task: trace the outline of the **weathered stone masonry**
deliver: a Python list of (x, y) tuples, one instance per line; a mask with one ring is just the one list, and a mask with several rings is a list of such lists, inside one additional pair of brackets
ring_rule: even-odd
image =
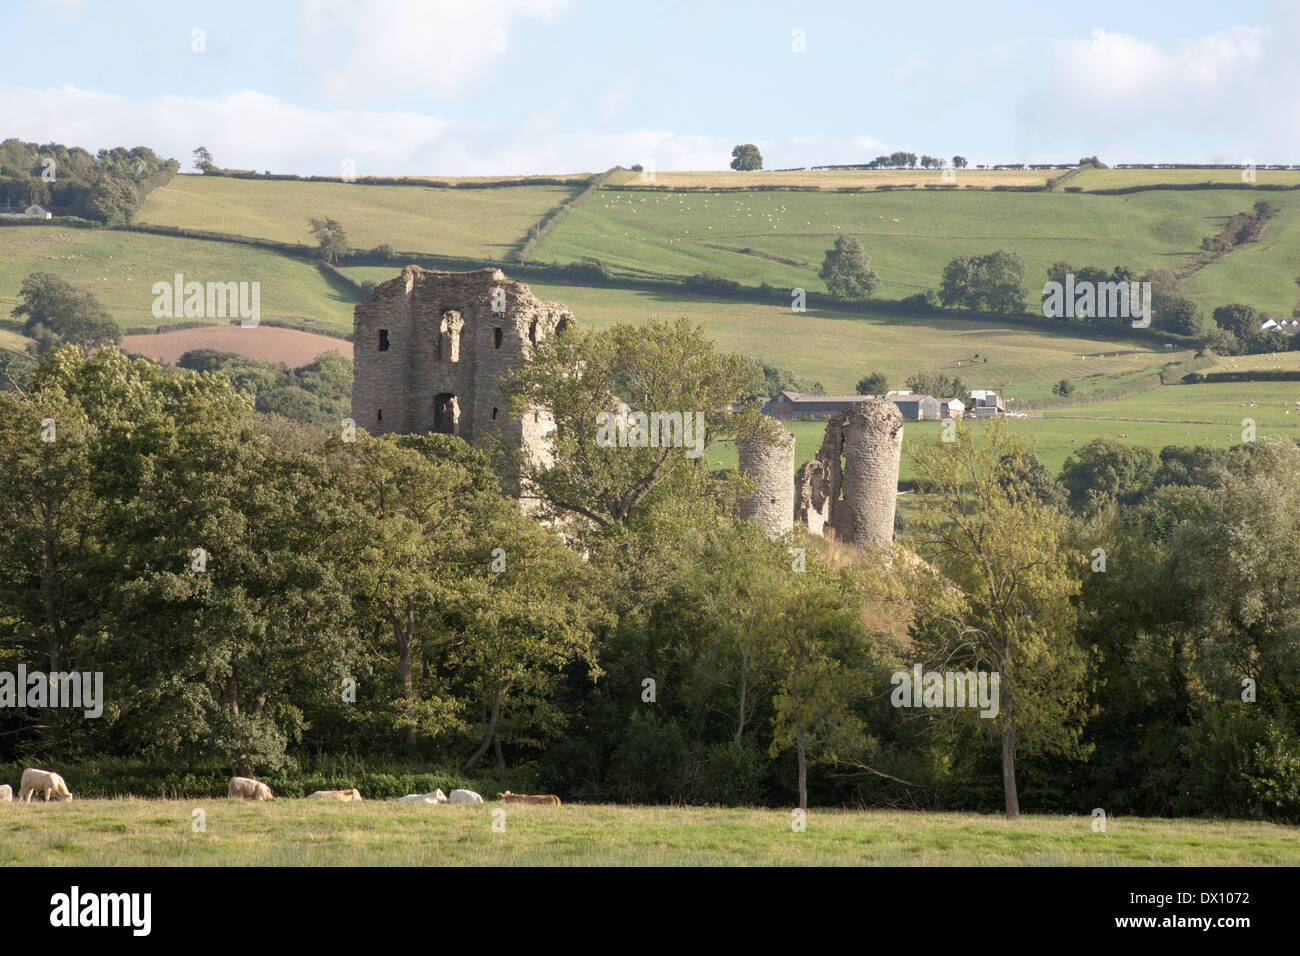
[(740, 504), (740, 517), (758, 520), (771, 536), (777, 536), (792, 529), (794, 517), (794, 436), (782, 427), (780, 441), (774, 445), (755, 438), (738, 440), (737, 445), (740, 471), (755, 481), (756, 489), (752, 497)]
[(500, 376), (517, 367), (533, 344), (564, 329), (574, 318), (566, 305), (537, 299), (525, 284), (509, 280), (499, 269), (486, 269), (463, 273), (438, 272), (407, 265), (398, 277), (379, 285), (369, 299), (354, 309), (354, 380), (351, 415), (358, 425), (375, 434), (437, 432), (457, 435), (470, 442), (492, 428), (499, 429), (507, 441), (528, 453), (545, 454), (545, 435), (551, 424), (541, 412), (531, 411), (521, 420), (509, 420), (506, 400), (499, 388)]
[[(830, 418), (820, 450), (797, 471), (791, 488), (792, 514), (784, 519), (755, 505), (753, 500), (742, 507), (741, 516), (757, 518), (773, 536), (789, 529), (797, 521), (816, 534), (830, 535), (863, 548), (892, 542), (904, 418), (893, 401), (875, 398), (857, 403)], [(779, 465), (776, 461), (780, 445), (762, 455), (740, 443), (740, 469), (755, 479), (762, 490), (782, 487), (782, 476), (793, 470), (793, 445)], [(771, 494), (762, 501), (770, 504)]]

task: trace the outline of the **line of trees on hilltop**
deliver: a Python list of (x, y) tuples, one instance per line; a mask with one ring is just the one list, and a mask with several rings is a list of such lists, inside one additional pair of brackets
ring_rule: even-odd
[(148, 147), (101, 149), (94, 155), (79, 147), (67, 147), (56, 143), (40, 145), (11, 138), (0, 142), (0, 204), (18, 207), (37, 204), (63, 215), (69, 215), (113, 225), (129, 222), (147, 195), (154, 189), (170, 182), (179, 170), (179, 162), (171, 159), (164, 160)]

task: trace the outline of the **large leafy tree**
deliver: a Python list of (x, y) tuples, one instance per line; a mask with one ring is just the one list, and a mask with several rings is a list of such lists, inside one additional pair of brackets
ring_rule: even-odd
[(500, 745), (503, 712), (509, 706), (528, 719), (505, 722), (513, 744), (536, 745), (561, 733), (568, 717), (555, 703), (554, 693), (569, 669), (578, 666), (594, 681), (599, 675), (593, 629), (604, 615), (588, 582), (590, 576), (580, 557), (566, 546), (559, 537), (512, 508), (501, 514), (494, 529), (500, 542), (496, 557), (498, 570), (492, 571), (486, 554), (482, 572), (468, 580), (458, 606), (463, 638), (450, 651), (446, 666), (466, 678), (471, 699), (485, 711), (479, 742), (464, 764), (471, 769), (495, 744), (499, 764), (504, 762)]
[(98, 507), (93, 557), (83, 569), (97, 614), (79, 637), (78, 667), (103, 671), (109, 689), (106, 713), (116, 744), (147, 754), (221, 756), (237, 770), (282, 766), (287, 745), (301, 733), (303, 703), (336, 686), (346, 659), (347, 601), (325, 544), (345, 513), (307, 450), (260, 427), (247, 400), (218, 379), (167, 369), (145, 360), (130, 361), (110, 347), (87, 359), (68, 349), (58, 349), (33, 377), (34, 390), (60, 393), (77, 406), (96, 438), (88, 454), (90, 492)]
[(312, 235), (317, 240), (318, 250), (323, 261), (327, 263), (335, 263), (340, 258), (347, 255), (350, 249), (346, 234), (342, 226), (336, 221), (330, 218), (321, 219), (311, 218), (309, 222)]
[(763, 162), (760, 151), (754, 144), (741, 144), (734, 147), (732, 153), (731, 169), (739, 171), (750, 171), (761, 170)]
[(1022, 287), (1025, 276), (1025, 264), (1018, 254), (1003, 249), (992, 253), (961, 256), (951, 261), (945, 269), (939, 293), (941, 304), (950, 307), (955, 306), (976, 311), (1007, 313), (1023, 312), (1025, 308)]
[(389, 726), (399, 732), (409, 750), (416, 748), (418, 735), (430, 740), (457, 726), (463, 705), (439, 664), (461, 639), (452, 612), (470, 578), (488, 573), (490, 541), (506, 537), (489, 533), (505, 504), (496, 493), (496, 484), (481, 457), (470, 453), (463, 443), (442, 435), (376, 438), (359, 431), (354, 442), (334, 441), (329, 461), (353, 510), (344, 551), (353, 556), (350, 581), (358, 627), (366, 637), (371, 657), (381, 665), (376, 705), (388, 707)]
[(827, 251), (819, 275), (825, 281), (831, 294), (837, 297), (854, 298), (865, 298), (875, 293), (881, 283), (879, 277), (870, 267), (870, 259), (857, 236), (842, 235), (837, 238), (833, 247)]
[(976, 442), (971, 428), (959, 430), (956, 441), (936, 442), (916, 454), (916, 469), (935, 506), (913, 519), (925, 536), (925, 549), (955, 589), (936, 585), (930, 589), (913, 629), (920, 649), (932, 661), (998, 672), (1000, 676), (999, 712), (995, 718), (980, 720), (1001, 738), (1003, 791), (1007, 819), (1020, 816), (1016, 774), (1017, 753), (1028, 751), (1077, 753), (1083, 713), (1084, 654), (1076, 641), (1072, 599), (1080, 586), (1066, 550), (1066, 519), (1003, 468), (1026, 453), (999, 422)]
[(1148, 448), (1111, 439), (1093, 439), (1066, 460), (1061, 471), (1061, 482), (1068, 494), (1070, 506), (1078, 512), (1095, 511), (1105, 499), (1110, 499), (1126, 505), (1135, 503), (1150, 486), (1157, 467), (1156, 455)]
[(87, 351), (102, 345), (120, 343), (122, 336), (120, 328), (105, 308), (91, 292), (74, 286), (58, 276), (47, 273), (32, 273), (24, 279), (19, 292), (19, 304), (11, 311), (13, 316), (24, 320), (23, 332), (37, 341), (37, 354), (42, 354), (52, 347), (65, 342)]
[[(744, 431), (772, 432), (772, 426), (762, 420), (755, 401), (734, 412), (732, 405), (758, 393), (759, 380), (752, 362), (740, 355), (719, 353), (701, 328), (683, 319), (669, 323), (653, 317), (643, 325), (620, 324), (601, 331), (572, 331), (541, 341), (502, 384), (515, 416), (545, 415), (554, 427), (549, 431), (553, 452), (545, 458), (516, 455), (513, 465), (529, 493), (540, 498), (544, 513), (582, 518), (599, 528), (627, 524), (661, 506), (671, 510), (683, 500), (713, 499), (726, 493), (725, 486), (710, 474), (698, 452), (715, 441), (733, 439)], [(630, 426), (634, 416), (644, 416), (641, 435), (651, 423), (650, 415), (678, 414), (691, 424), (691, 447), (682, 439), (672, 443), (673, 432), (659, 432), (642, 447), (634, 445), (635, 431), (626, 429), (627, 446), (621, 444), (615, 426), (621, 407)], [(702, 415), (704, 434), (694, 428)]]

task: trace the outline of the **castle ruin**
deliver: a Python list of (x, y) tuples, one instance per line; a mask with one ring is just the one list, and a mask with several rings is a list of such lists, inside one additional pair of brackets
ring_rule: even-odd
[[(354, 375), (351, 418), (373, 434), (445, 433), (471, 441), (495, 429), (509, 445), (536, 459), (549, 455), (547, 436), (554, 424), (543, 410), (531, 409), (519, 419), (512, 418), (500, 386), (501, 377), (517, 368), (535, 344), (562, 331), (574, 321), (570, 308), (536, 298), (527, 286), (492, 268), (462, 273), (431, 271), (413, 265), (380, 286), (354, 310)], [(755, 437), (737, 441), (740, 470), (756, 482), (755, 493), (740, 505), (740, 517), (759, 521), (771, 537), (786, 533), (797, 522), (816, 532), (866, 548), (891, 542), (904, 419), (893, 401), (870, 398), (831, 416), (819, 453), (794, 473), (794, 437), (783, 428), (775, 444)], [(517, 476), (502, 475), (506, 491), (520, 494)]]
[(469, 441), (497, 428), (509, 444), (533, 455), (545, 455), (549, 418), (539, 410), (531, 410), (520, 419), (510, 420), (506, 399), (499, 388), (500, 377), (517, 367), (533, 345), (564, 330), (573, 320), (572, 312), (563, 304), (536, 299), (526, 284), (510, 280), (500, 270), (491, 268), (462, 273), (431, 271), (413, 265), (405, 267), (399, 276), (378, 286), (368, 300), (354, 309), (354, 374), (352, 418), (373, 434), (430, 432), (457, 435)]
[(740, 503), (739, 512), (741, 518), (758, 520), (772, 538), (791, 530), (794, 522), (795, 502), (794, 467), (795, 443), (793, 434), (778, 425), (781, 434), (777, 443), (770, 443), (758, 437), (742, 438), (737, 441), (739, 470), (755, 482), (756, 490), (751, 497)]
[[(813, 532), (867, 548), (892, 542), (904, 420), (895, 403), (884, 399), (867, 399), (833, 415), (828, 422), (822, 444), (816, 455), (793, 474), (793, 444), (780, 443), (760, 452), (753, 441), (740, 443), (740, 469), (757, 482), (760, 492), (741, 506), (741, 516), (759, 520), (773, 537), (785, 532), (797, 521)], [(783, 514), (776, 503), (787, 486), (792, 508)]]

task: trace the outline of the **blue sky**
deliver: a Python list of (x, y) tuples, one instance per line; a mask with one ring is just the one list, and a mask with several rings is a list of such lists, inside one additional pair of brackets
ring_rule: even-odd
[(200, 142), (225, 166), (333, 175), (350, 159), (359, 174), (511, 174), (586, 171), (641, 162), (663, 169), (723, 169), (736, 142), (757, 142), (769, 167), (864, 161), (895, 148), (984, 162), (1073, 160), (1095, 152), (1105, 161), (1300, 162), (1300, 6), (1272, 1), (1045, 4), (1038, 2), (827, 3), (593, 2), (589, 0), (415, 0), (165, 3), (34, 0), (1, 6), (0, 135), (86, 146), (149, 145), (186, 163)]

